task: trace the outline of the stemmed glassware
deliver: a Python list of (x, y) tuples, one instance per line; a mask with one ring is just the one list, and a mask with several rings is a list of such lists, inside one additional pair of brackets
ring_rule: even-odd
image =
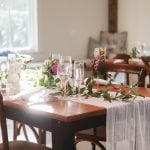
[(52, 61), (55, 61), (59, 62), (60, 58), (60, 54), (58, 53), (52, 53), (52, 57), (51, 55)]
[(61, 81), (61, 85), (63, 92), (64, 96), (66, 96), (67, 89), (66, 91), (67, 88), (66, 88), (68, 80), (68, 79), (72, 77), (72, 65), (71, 56), (61, 56), (60, 59), (59, 66), (57, 70), (57, 73)]
[(74, 64), (74, 70), (73, 68), (74, 74), (74, 83), (77, 90), (77, 96), (79, 96), (80, 92), (80, 87), (82, 83), (84, 76), (84, 61), (75, 61)]

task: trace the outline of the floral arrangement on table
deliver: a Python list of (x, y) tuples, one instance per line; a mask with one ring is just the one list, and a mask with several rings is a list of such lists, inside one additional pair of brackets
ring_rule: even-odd
[(60, 80), (59, 79), (57, 75), (58, 61), (56, 60), (52, 61), (51, 58), (48, 58), (48, 59), (44, 61), (44, 62), (38, 70), (37, 68), (37, 78), (34, 83), (34, 86), (43, 86), (49, 88), (58, 86)]

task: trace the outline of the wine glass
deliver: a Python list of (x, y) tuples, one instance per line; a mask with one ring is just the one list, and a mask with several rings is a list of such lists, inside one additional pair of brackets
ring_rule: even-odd
[(84, 61), (75, 61), (74, 64), (74, 78), (75, 86), (77, 89), (77, 97), (79, 95), (80, 91), (80, 87), (82, 83), (84, 76)]
[(52, 57), (51, 55), (52, 61), (55, 61), (59, 62), (60, 58), (60, 54), (58, 53), (52, 53)]
[(57, 73), (61, 81), (61, 88), (63, 92), (63, 95), (66, 96), (67, 89), (66, 85), (67, 87), (67, 83), (70, 77), (71, 79), (72, 75), (72, 65), (71, 56), (61, 56), (60, 59), (59, 66), (57, 70), (58, 71)]

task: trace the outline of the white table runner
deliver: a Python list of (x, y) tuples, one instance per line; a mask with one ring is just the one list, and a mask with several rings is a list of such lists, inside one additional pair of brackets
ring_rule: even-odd
[(114, 101), (111, 103), (107, 101), (106, 101), (102, 98), (95, 98), (91, 97), (93, 98), (76, 100), (77, 101), (81, 103), (84, 103), (97, 106), (102, 106), (106, 108), (107, 109), (106, 128), (106, 134), (107, 138), (106, 147), (107, 150), (149, 150), (150, 148), (150, 98), (147, 98), (137, 97), (134, 101), (130, 102)]

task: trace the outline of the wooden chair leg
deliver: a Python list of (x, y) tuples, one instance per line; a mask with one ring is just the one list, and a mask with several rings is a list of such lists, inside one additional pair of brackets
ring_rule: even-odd
[(17, 140), (17, 136), (20, 135), (21, 129), (23, 129), (23, 131), (26, 141), (29, 141), (29, 138), (27, 132), (26, 126), (28, 126), (32, 131), (36, 139), (37, 143), (41, 144), (42, 145), (46, 145), (46, 131), (42, 130), (43, 129), (38, 129), (38, 133), (34, 127), (23, 124), (16, 121), (14, 121), (13, 124), (13, 130), (14, 128), (13, 135), (13, 139), (16, 140)]
[(141, 87), (145, 87), (145, 80), (146, 72), (142, 69), (139, 75), (138, 76), (139, 85), (137, 86)]
[(127, 73), (125, 74), (126, 78), (126, 83), (128, 86), (130, 82), (129, 79), (129, 73)]
[(26, 141), (30, 141), (29, 140), (28, 136), (27, 131), (24, 123), (22, 126), (24, 135), (26, 139)]
[(18, 125), (17, 121), (13, 121), (13, 140), (16, 141), (17, 140), (18, 132), (18, 127), (17, 129)]
[(149, 83), (147, 84), (147, 88), (150, 88), (150, 74), (148, 74), (149, 79)]
[(95, 143), (91, 143), (92, 147), (92, 150), (96, 150), (96, 146)]
[(95, 150), (97, 145), (100, 149), (101, 150), (106, 150), (106, 148), (99, 142), (101, 141), (95, 140), (91, 139), (93, 138), (89, 138), (83, 137), (85, 138), (79, 137), (78, 136), (75, 142), (76, 146), (79, 142), (85, 141), (90, 142), (92, 145), (92, 150)]
[(37, 129), (39, 130), (39, 138), (38, 143), (42, 145), (46, 145), (46, 131), (41, 129)]
[[(95, 135), (96, 137), (97, 133), (97, 128), (93, 128), (93, 135)], [(92, 142), (91, 145), (92, 143), (92, 150), (96, 150), (96, 144)]]

